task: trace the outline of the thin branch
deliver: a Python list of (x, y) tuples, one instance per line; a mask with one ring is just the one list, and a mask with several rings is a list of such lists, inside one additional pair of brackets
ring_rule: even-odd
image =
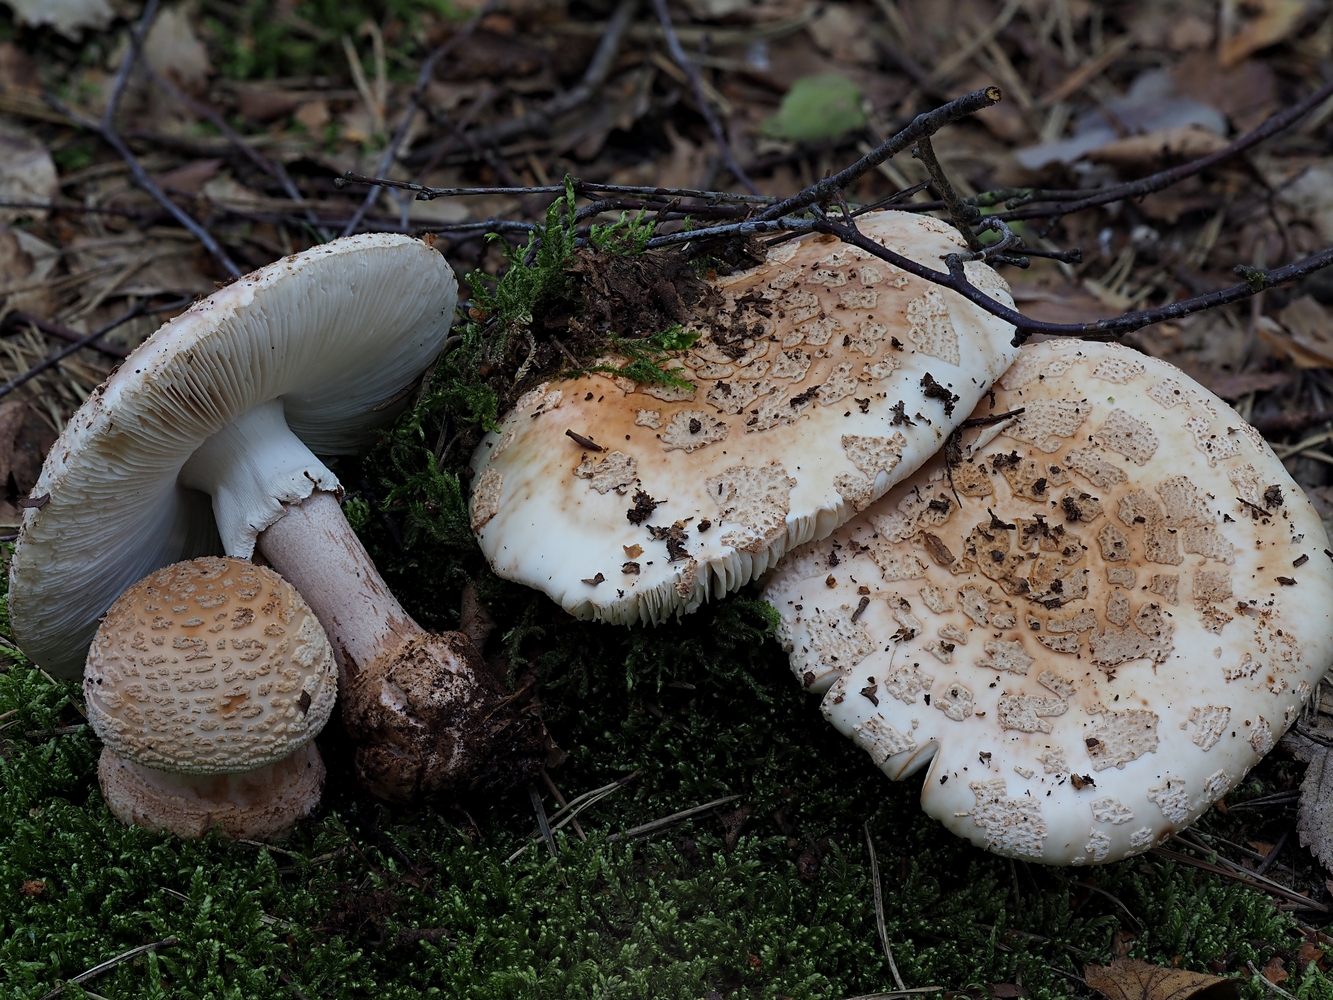
[[(31, 326), (44, 333), (72, 343), (79, 343), (86, 339), (86, 335), (57, 323), (45, 320), (22, 311), (16, 311), (5, 317), (5, 324), (12, 327)], [(126, 358), (131, 351), (122, 345), (111, 343), (103, 343), (95, 340), (85, 345), (107, 356), (118, 359)]]
[[(304, 197), (283, 165), (279, 162), (263, 155), (230, 126), (222, 115), (213, 107), (196, 99), (184, 91), (168, 78), (161, 75), (149, 64), (145, 63), (146, 71), (153, 80), (177, 101), (207, 120), (244, 156), (253, 164), (276, 179), (290, 199), (297, 202), (304, 202)], [(307, 208), (307, 221), (314, 225), (313, 210)], [(318, 233), (326, 241), (331, 238), (331, 234), (322, 230)]]
[(162, 949), (174, 946), (180, 942), (176, 936), (170, 936), (159, 941), (150, 943), (131, 949), (101, 963), (69, 979), (42, 996), (39, 1000), (53, 1000), (63, 994), (68, 983), (81, 984), (98, 976), (125, 962), (130, 961), (142, 955)]
[(758, 217), (762, 220), (776, 219), (833, 198), (838, 191), (846, 189), (862, 176), (889, 158), (952, 123), (997, 103), (1002, 97), (999, 87), (990, 87), (963, 96), (931, 111), (920, 114), (903, 129), (849, 167), (806, 188), (797, 194), (772, 206)]
[[(337, 186), (348, 184), (376, 184), (415, 192), (418, 200), (428, 201), (436, 198), (497, 195), (565, 194), (564, 185), (469, 187), (432, 187), (413, 182), (400, 181), (382, 177), (370, 177), (349, 171), (334, 181)], [(585, 181), (573, 177), (575, 193), (585, 195), (592, 193), (612, 194), (649, 199), (688, 198), (710, 202), (733, 202), (749, 204), (771, 204), (777, 201), (775, 197), (696, 189), (604, 184)]]
[(736, 159), (722, 125), (707, 99), (698, 67), (688, 58), (681, 45), (668, 11), (666, 0), (652, 0), (661, 26), (668, 50), (673, 60), (688, 77), (695, 101), (711, 132), (726, 166), (740, 183), (752, 194), (758, 195), (759, 191)]
[(1032, 207), (1000, 214), (1007, 221), (1040, 218), (1069, 214), (1128, 198), (1142, 197), (1169, 187), (1244, 152), (1263, 141), (1289, 129), (1333, 94), (1333, 79), (1296, 104), (1273, 115), (1258, 127), (1213, 153), (1135, 181), (1112, 186), (1090, 194), (1086, 191), (1029, 191), (1016, 195), (1019, 199), (1029, 201), (1061, 201), (1059, 208)]
[[(376, 173), (383, 174), (389, 170), (420, 106), (427, 87), (440, 60), (451, 52), (474, 33), (481, 20), (492, 11), (496, 0), (488, 0), (460, 30), (432, 52), (422, 65), (403, 116), (382, 157)], [(355, 232), (362, 219), (372, 206), (379, 192), (379, 186), (373, 186), (344, 228), (341, 235), (348, 236)]]
[(33, 378), (55, 366), (61, 361), (83, 348), (91, 346), (101, 337), (115, 328), (144, 313), (170, 311), (188, 304), (190, 300), (186, 299), (163, 306), (147, 309), (142, 304), (134, 307), (103, 326), (50, 355), (24, 372), (0, 386), (0, 398), (4, 397)]
[(924, 136), (913, 149), (913, 154), (926, 167), (935, 188), (939, 193), (955, 226), (963, 236), (970, 250), (979, 252), (983, 246), (972, 229), (980, 217), (980, 211), (974, 206), (967, 204), (959, 197), (944, 171), (933, 149), (933, 145), (929, 136)]
[(141, 52), (143, 41), (158, 9), (159, 0), (149, 0), (137, 25), (130, 33), (131, 46), (123, 60), (112, 90), (111, 98), (100, 120), (95, 121), (69, 107), (49, 92), (43, 95), (46, 102), (74, 122), (99, 134), (124, 160), (138, 184), (202, 243), (216, 261), (234, 277), (239, 277), (244, 273), (208, 231), (187, 213), (167, 197), (147, 173), (114, 127), (114, 118), (128, 77)]
[[(469, 133), (470, 140), (483, 147), (495, 145), (526, 132), (547, 129), (553, 119), (575, 109), (592, 98), (600, 89), (612, 71), (622, 43), (638, 5), (638, 0), (622, 0), (607, 25), (605, 33), (579, 84), (562, 94), (558, 94), (522, 116), (516, 116)], [(417, 154), (425, 160), (452, 151), (460, 140), (450, 137), (419, 150)]]

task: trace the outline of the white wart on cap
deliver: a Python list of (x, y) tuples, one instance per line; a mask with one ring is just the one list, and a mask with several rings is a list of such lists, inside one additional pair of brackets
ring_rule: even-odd
[(106, 747), (118, 756), (156, 769), (199, 775), (246, 772), (289, 756), (321, 730), (335, 706), (338, 678), (332, 650), (322, 627), (299, 593), (272, 570), (239, 559), (203, 558), (166, 567), (128, 588), (107, 613), (88, 652), (83, 690), (89, 721)]
[[(827, 534), (925, 462), (1016, 356), (1011, 328), (969, 302), (830, 237), (811, 236), (775, 247), (761, 267), (715, 281), (724, 303), (713, 319), (696, 323), (701, 339), (678, 357), (677, 372), (696, 387), (686, 390), (633, 382), (623, 376), (594, 374), (544, 385), (526, 395), (474, 454), (471, 518), (480, 546), (498, 575), (544, 591), (576, 617), (614, 622), (659, 622), (737, 588), (767, 570), (791, 547)], [(862, 232), (884, 246), (939, 269), (942, 256), (964, 249), (954, 228), (931, 218), (884, 211), (857, 219)], [(969, 263), (968, 277), (1006, 305), (1012, 302), (1004, 282), (986, 265)]]
[(961, 450), (938, 458), (828, 538), (791, 553), (767, 584), (764, 596), (778, 609), (793, 669), (807, 689), (822, 695), (825, 716), (896, 780), (926, 768), (922, 807), (953, 832), (997, 853), (1056, 865), (1115, 861), (1150, 849), (1197, 819), (1274, 746), (1333, 659), (1333, 570), (1321, 521), (1261, 436), (1222, 401), (1170, 365), (1115, 345), (1055, 341), (1027, 347), (973, 419), (1024, 409), (1019, 417), (962, 432)]
[(228, 285), (156, 331), (77, 411), (50, 452), (32, 497), (50, 496), (43, 506), (26, 511), (11, 567), (10, 606), (16, 637), (27, 655), (58, 676), (77, 677), (98, 618), (128, 585), (162, 566), (199, 555), (251, 556), (257, 535), (316, 490), (338, 491), (338, 480), (316, 455), (357, 454), (398, 412), (409, 388), (444, 345), (456, 298), (456, 280), (443, 257), (420, 240), (390, 233), (344, 238), (280, 260)]

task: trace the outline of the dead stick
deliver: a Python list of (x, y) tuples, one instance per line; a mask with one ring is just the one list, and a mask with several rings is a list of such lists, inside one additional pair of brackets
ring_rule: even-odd
[(797, 194), (770, 207), (757, 218), (764, 220), (770, 220), (794, 213), (814, 204), (826, 201), (834, 197), (836, 192), (847, 188), (862, 176), (892, 156), (940, 130), (947, 125), (997, 103), (1002, 97), (999, 87), (990, 87), (963, 96), (931, 111), (920, 114), (903, 129), (849, 167), (806, 188)]
[(630, 829), (623, 832), (612, 834), (607, 838), (608, 842), (643, 836), (671, 826), (717, 807), (738, 800), (741, 796), (737, 794), (728, 796), (694, 807), (670, 815)]
[[(18, 326), (31, 326), (44, 333), (72, 343), (79, 343), (86, 339), (86, 335), (62, 325), (42, 319), (22, 311), (12, 313), (6, 318), (9, 325)], [(117, 344), (93, 341), (85, 345), (110, 357), (123, 359), (130, 353), (129, 349)]]
[[(416, 83), (410, 95), (406, 110), (381, 159), (377, 173), (384, 174), (389, 170), (420, 106), (427, 87), (440, 60), (471, 36), (482, 19), (494, 9), (496, 0), (489, 0), (458, 32), (432, 52), (422, 64)], [(378, 186), (373, 186), (342, 231), (344, 237), (352, 234), (372, 205), (380, 190)]]
[(218, 263), (234, 277), (239, 277), (244, 273), (209, 232), (187, 213), (167, 197), (147, 173), (114, 127), (114, 119), (130, 70), (137, 61), (142, 48), (143, 40), (157, 12), (160, 0), (149, 0), (137, 26), (130, 33), (131, 49), (123, 60), (106, 109), (100, 120), (95, 121), (69, 107), (49, 92), (43, 95), (47, 103), (77, 124), (99, 134), (121, 157), (129, 168), (137, 184), (152, 197), (201, 242)]
[(707, 99), (703, 89), (702, 77), (698, 68), (685, 54), (671, 20), (665, 0), (652, 0), (672, 59), (688, 77), (695, 100), (728, 168), (740, 183), (752, 194), (759, 195), (758, 191), (735, 157), (723, 127)]

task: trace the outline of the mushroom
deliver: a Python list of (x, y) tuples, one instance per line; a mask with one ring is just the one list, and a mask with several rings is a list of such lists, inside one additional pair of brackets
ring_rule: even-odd
[(161, 568), (127, 589), (109, 609), (89, 649), (83, 681), (88, 720), (104, 744), (98, 775), (108, 807), (121, 821), (190, 838), (201, 837), (216, 824), (229, 838), (270, 839), (282, 836), (317, 807), (325, 771), (313, 739), (329, 718), (335, 702), (337, 681), (332, 650), (321, 624), (296, 589), (270, 569), (238, 559), (206, 557)]
[[(159, 329), (77, 410), (49, 455), (32, 496), (46, 499), (26, 512), (11, 566), (10, 610), (16, 635), (26, 655), (59, 676), (76, 676), (98, 617), (130, 582), (179, 559), (220, 552), (248, 560), (256, 549), (305, 596), (330, 635), (340, 672), (344, 717), (355, 741), (360, 775), (370, 791), (395, 801), (452, 788), (495, 783), (531, 769), (536, 724), (513, 711), (463, 635), (430, 636), (409, 617), (387, 588), (338, 506), (339, 480), (316, 455), (355, 455), (401, 410), (412, 387), (443, 346), (456, 302), (456, 281), (444, 257), (420, 240), (390, 233), (343, 238), (276, 262), (233, 282)], [(490, 749), (520, 755), (491, 760)]]
[(823, 714), (894, 780), (927, 768), (921, 805), (953, 832), (999, 854), (1054, 864), (1092, 864), (1140, 854), (1186, 827), (1226, 793), (1280, 738), (1333, 660), (1333, 570), (1321, 521), (1261, 436), (1221, 400), (1170, 365), (1117, 345), (1054, 341), (1028, 347), (945, 452), (831, 536), (790, 553), (766, 585), (795, 674), (822, 702)]
[[(828, 533), (925, 462), (1016, 356), (1011, 328), (962, 298), (828, 236), (811, 236), (772, 248), (762, 266), (714, 281), (718, 306), (710, 316), (697, 309), (687, 328), (702, 336), (673, 362), (684, 387), (634, 382), (613, 370), (545, 384), (527, 393), (475, 452), (471, 521), (481, 547), (497, 575), (544, 591), (575, 617), (615, 622), (658, 621), (694, 610), (707, 598), (732, 591), (772, 567), (785, 550)], [(941, 257), (964, 249), (954, 228), (929, 217), (882, 211), (857, 219), (863, 233), (901, 253), (938, 267)], [(985, 264), (967, 263), (969, 278), (1002, 302), (1011, 302), (1004, 282)]]

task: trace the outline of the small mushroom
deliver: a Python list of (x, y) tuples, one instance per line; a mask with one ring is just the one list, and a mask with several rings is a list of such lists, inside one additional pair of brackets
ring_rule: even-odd
[(166, 566), (128, 588), (108, 611), (89, 650), (83, 681), (88, 720), (105, 745), (98, 768), (103, 794), (112, 812), (124, 822), (198, 839), (216, 825), (229, 838), (270, 839), (281, 837), (317, 807), (325, 771), (313, 739), (329, 718), (335, 702), (337, 681), (332, 649), (317, 618), (295, 589), (273, 571), (239, 559), (207, 557)]
[(358, 770), (369, 791), (396, 802), (451, 789), (503, 784), (529, 773), (539, 759), (540, 725), (510, 707), (463, 634), (429, 635), (402, 610), (339, 510), (337, 477), (316, 455), (358, 454), (400, 412), (418, 379), (443, 346), (456, 302), (456, 280), (442, 256), (420, 240), (390, 233), (340, 239), (276, 262), (232, 283), (157, 330), (76, 412), (49, 455), (33, 495), (49, 494), (49, 503), (26, 511), (11, 567), (10, 607), (16, 636), (29, 657), (59, 676), (76, 676), (98, 618), (129, 583), (178, 559), (221, 552), (248, 560), (256, 549), (305, 596), (329, 633), (340, 670), (344, 718), (357, 747)]
[[(775, 247), (758, 268), (716, 280), (713, 313), (700, 306), (685, 327), (701, 335), (692, 348), (675, 356), (673, 371), (693, 388), (634, 382), (613, 372), (551, 382), (528, 393), (475, 451), (471, 520), (480, 545), (496, 574), (544, 591), (575, 617), (615, 622), (658, 621), (687, 612), (765, 572), (792, 546), (824, 536), (924, 463), (1018, 353), (1011, 345), (1012, 329), (967, 301), (830, 237), (811, 236)], [(863, 234), (933, 267), (962, 247), (955, 229), (933, 218), (883, 211), (857, 219)], [(967, 275), (1002, 302), (1010, 302), (1006, 284), (985, 264), (968, 263)]]
[(783, 642), (799, 681), (822, 698), (823, 714), (895, 780), (926, 769), (922, 807), (955, 833), (1000, 854), (1054, 864), (1092, 864), (1142, 853), (1190, 824), (1230, 789), (1280, 738), (1333, 660), (1333, 568), (1322, 523), (1263, 438), (1221, 400), (1170, 365), (1117, 345), (1052, 341), (1025, 348), (956, 443), (829, 538), (792, 551), (767, 583), (764, 596), (780, 612)]

